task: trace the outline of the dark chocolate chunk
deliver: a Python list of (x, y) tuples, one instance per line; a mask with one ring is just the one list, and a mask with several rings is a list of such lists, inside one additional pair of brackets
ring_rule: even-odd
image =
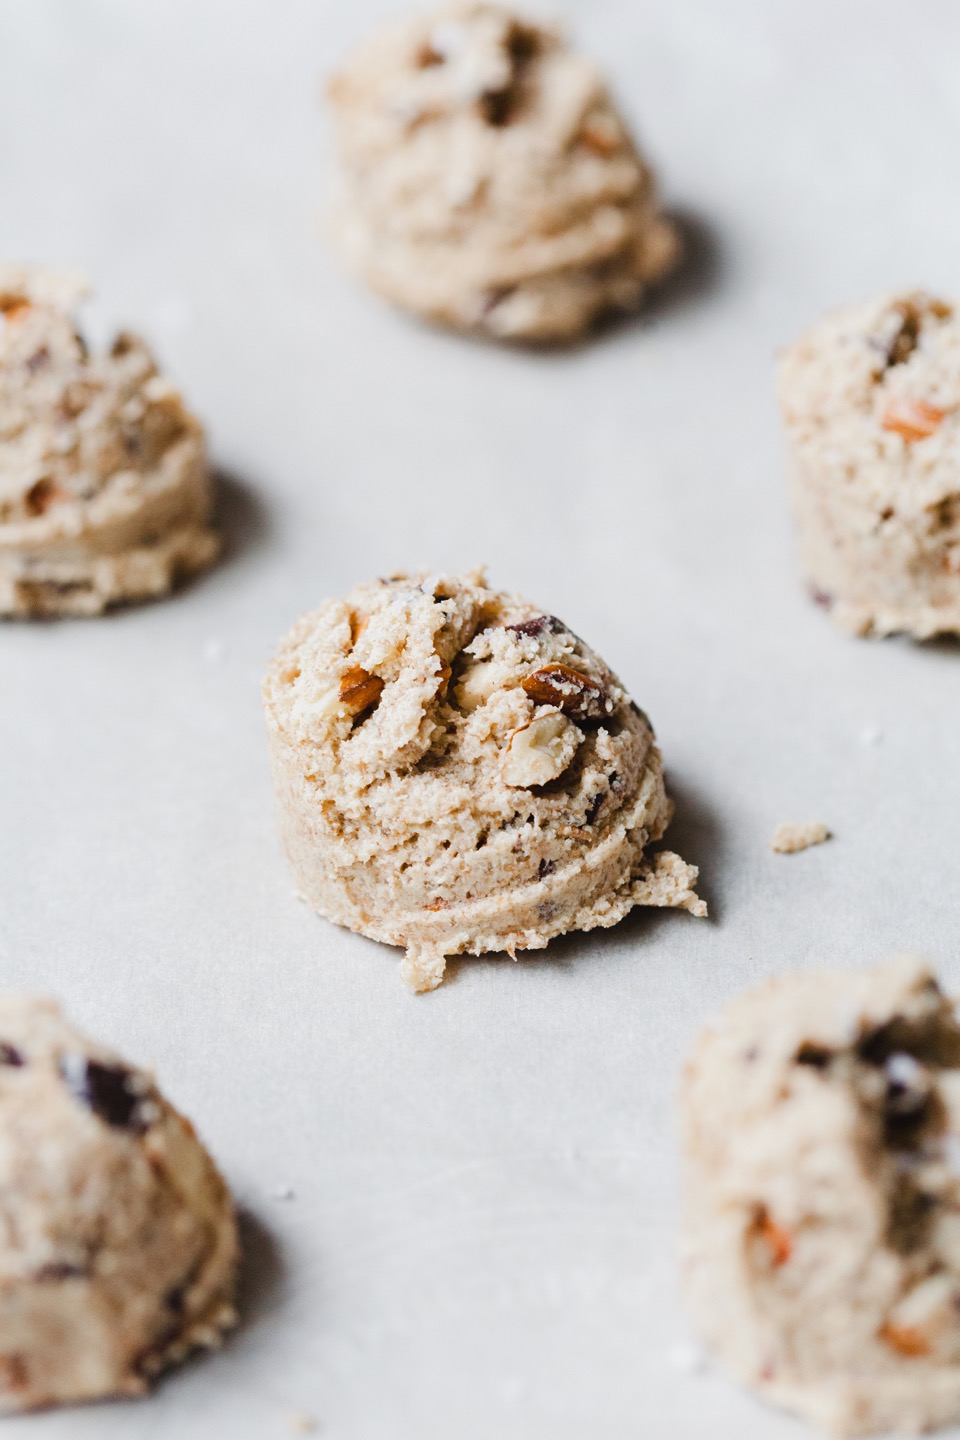
[(44, 1264), (33, 1274), (32, 1279), (39, 1283), (55, 1283), (69, 1279), (87, 1276), (89, 1272), (84, 1267), (71, 1262), (60, 1261)]
[(0, 1066), (21, 1067), (25, 1064), (22, 1053), (9, 1043), (0, 1041)]
[(565, 631), (566, 627), (557, 617), (550, 615), (542, 615), (526, 621), (506, 626), (507, 631), (520, 636), (527, 636), (536, 637), (546, 632), (557, 634)]
[(592, 824), (597, 817), (604, 799), (604, 792), (601, 791), (592, 797), (587, 807), (585, 814), (585, 823), (588, 825)]
[(109, 1065), (72, 1054), (63, 1057), (60, 1062), (60, 1073), (74, 1097), (110, 1126), (140, 1133), (145, 1130), (149, 1122), (143, 1115), (144, 1087), (143, 1077), (122, 1065)]
[(49, 363), (50, 357), (49, 349), (45, 346), (43, 346), (27, 359), (26, 364), (27, 371), (32, 374), (35, 373)]
[(555, 871), (555, 863), (546, 859), (541, 859), (539, 863), (538, 872), (538, 880), (542, 881)]
[(833, 1057), (829, 1049), (811, 1042), (804, 1042), (800, 1047), (795, 1056), (795, 1063), (804, 1065), (819, 1069), (823, 1069), (827, 1067)]

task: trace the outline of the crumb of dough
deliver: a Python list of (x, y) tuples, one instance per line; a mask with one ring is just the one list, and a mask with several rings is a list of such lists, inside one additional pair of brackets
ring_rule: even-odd
[(831, 838), (831, 830), (821, 821), (795, 822), (787, 822), (780, 823), (768, 841), (769, 847), (775, 852), (781, 854), (790, 854), (802, 851), (812, 846), (820, 844)]

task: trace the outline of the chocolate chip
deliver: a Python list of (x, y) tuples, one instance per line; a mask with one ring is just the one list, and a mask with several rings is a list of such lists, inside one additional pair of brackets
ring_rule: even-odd
[(539, 50), (539, 42), (536, 32), (519, 24), (513, 24), (507, 38), (506, 47), (512, 70), (511, 80), (506, 86), (496, 90), (485, 91), (480, 97), (479, 103), (482, 115), (488, 124), (497, 127), (505, 126), (513, 119), (519, 106), (524, 72)]
[(445, 57), (428, 42), (421, 46), (416, 55), (414, 61), (415, 66), (421, 69), (434, 67), (444, 63)]
[(29, 515), (36, 517), (45, 514), (61, 493), (54, 481), (46, 476), (35, 482), (26, 492), (24, 498), (24, 503)]
[(828, 1048), (809, 1042), (804, 1042), (800, 1047), (795, 1056), (795, 1063), (809, 1066), (818, 1069), (823, 1069), (828, 1066), (832, 1058), (832, 1053)]
[(539, 49), (539, 41), (536, 31), (516, 23), (512, 27), (507, 42), (507, 50), (515, 69), (521, 68), (530, 62), (536, 55)]
[(557, 617), (550, 615), (542, 615), (523, 622), (511, 625), (505, 627), (508, 632), (521, 636), (537, 637), (546, 632), (557, 634), (565, 631), (566, 627)]
[(10, 1044), (6, 1042), (0, 1042), (0, 1066), (21, 1067), (25, 1064), (24, 1059), (20, 1051)]
[(895, 307), (902, 320), (895, 333), (889, 341), (886, 348), (886, 361), (889, 368), (905, 362), (916, 349), (919, 339), (921, 327), (921, 315), (916, 307), (908, 303), (904, 303)]
[(882, 1066), (891, 1054), (904, 1047), (898, 1043), (903, 1025), (895, 1018), (874, 1029), (869, 1031), (860, 1038), (857, 1048), (858, 1057), (865, 1063)]
[(42, 1266), (33, 1274), (32, 1279), (38, 1283), (54, 1283), (73, 1278), (85, 1277), (89, 1273), (84, 1267), (70, 1262), (50, 1262)]
[(484, 318), (490, 314), (506, 299), (515, 292), (516, 286), (502, 286), (492, 288), (485, 293), (481, 308), (481, 318)]
[(539, 863), (538, 872), (538, 880), (542, 881), (550, 875), (554, 873), (556, 867), (554, 862), (542, 858)]
[(929, 1085), (921, 1066), (914, 1057), (904, 1052), (894, 1052), (882, 1063), (886, 1080), (886, 1094), (885, 1101), (888, 1112), (892, 1115), (903, 1116), (914, 1116), (926, 1103), (929, 1092)]
[(482, 116), (486, 123), (493, 127), (498, 128), (504, 127), (508, 123), (513, 107), (515, 95), (511, 87), (495, 91), (484, 91), (479, 98), (479, 104)]
[(603, 802), (604, 796), (604, 792), (601, 791), (591, 798), (585, 814), (585, 823), (588, 825), (593, 823), (599, 812)]
[(148, 1127), (149, 1121), (145, 1114), (144, 1098), (145, 1083), (142, 1076), (122, 1065), (108, 1065), (73, 1054), (62, 1057), (60, 1064), (60, 1074), (74, 1097), (110, 1126), (140, 1133)]

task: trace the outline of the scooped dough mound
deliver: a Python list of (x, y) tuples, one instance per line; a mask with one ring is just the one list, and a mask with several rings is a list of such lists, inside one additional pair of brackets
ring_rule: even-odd
[(647, 847), (665, 831), (673, 809), (664, 789), (661, 758), (649, 723), (607, 666), (560, 621), (518, 597), (490, 590), (481, 571), (463, 576), (399, 576), (362, 586), (303, 618), (283, 643), (264, 685), (268, 732), (284, 840), (301, 892), (312, 908), (343, 926), (405, 949), (404, 976), (415, 990), (431, 989), (441, 981), (446, 956), (542, 948), (554, 935), (616, 924), (634, 905), (674, 906), (705, 914), (692, 888), (698, 871), (667, 851), (651, 857)]
[(390, 301), (433, 321), (502, 338), (557, 341), (577, 336), (604, 312), (632, 309), (674, 263), (679, 251), (677, 232), (659, 213), (653, 179), (592, 63), (568, 49), (556, 31), (517, 17), (497, 4), (463, 2), (385, 29), (365, 45), (330, 85), (338, 126), (342, 191), (336, 227), (338, 246), (351, 267)]
[(703, 1339), (735, 1376), (764, 1396), (843, 1436), (921, 1430), (960, 1420), (960, 1031), (954, 1009), (921, 960), (901, 960), (854, 974), (811, 973), (779, 977), (739, 998), (701, 1038), (688, 1065), (682, 1097), (687, 1169), (684, 1257), (685, 1289)]
[(0, 616), (94, 615), (115, 603), (165, 594), (179, 578), (210, 565), (220, 547), (210, 525), (211, 487), (200, 424), (185, 409), (177, 391), (158, 371), (142, 340), (122, 333), (106, 355), (92, 355), (76, 328), (73, 313), (86, 285), (75, 277), (28, 267), (0, 266)]
[(960, 633), (960, 316), (951, 304), (923, 293), (901, 292), (843, 309), (825, 319), (784, 354), (779, 381), (802, 566), (813, 594), (841, 627), (860, 635), (904, 632), (922, 639), (940, 633)]
[(147, 1074), (129, 1066), (67, 1025), (53, 1001), (11, 996), (0, 1000), (0, 1410), (10, 1411), (146, 1391), (150, 1377), (197, 1346), (214, 1346), (234, 1320), (232, 1297), (236, 1252), (235, 1222), (229, 1193), (189, 1122), (168, 1104)]

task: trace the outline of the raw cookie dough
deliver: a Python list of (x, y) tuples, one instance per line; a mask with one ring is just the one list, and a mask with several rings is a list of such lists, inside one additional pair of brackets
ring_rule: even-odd
[(121, 333), (107, 355), (91, 355), (75, 327), (73, 313), (87, 286), (77, 277), (30, 267), (0, 265), (0, 616), (93, 615), (118, 602), (140, 600), (166, 593), (177, 579), (208, 566), (218, 553), (218, 540), (210, 525), (211, 487), (201, 426), (185, 409), (175, 388), (159, 374), (142, 340)]
[(448, 955), (543, 948), (557, 934), (615, 924), (635, 905), (671, 906), (706, 913), (693, 888), (698, 871), (670, 852), (649, 855), (647, 847), (663, 835), (672, 813), (651, 726), (606, 665), (563, 624), (519, 597), (490, 590), (480, 571), (464, 576), (399, 576), (362, 586), (303, 618), (287, 637), (268, 673), (264, 690), (270, 750), (285, 845), (304, 899), (323, 916), (377, 940), (406, 948), (403, 975), (416, 991), (439, 985)]
[(659, 212), (653, 181), (593, 64), (568, 49), (558, 33), (493, 4), (465, 2), (392, 26), (375, 35), (330, 84), (339, 138), (342, 185), (334, 236), (347, 263), (387, 299), (432, 321), (511, 340), (560, 341), (580, 335), (602, 313), (636, 308), (648, 288), (672, 267), (680, 251), (676, 230)]
[(796, 822), (785, 821), (778, 826), (770, 838), (768, 845), (777, 854), (793, 854), (822, 843), (831, 838), (831, 833), (826, 825), (820, 821)]
[(801, 564), (813, 594), (840, 626), (858, 635), (904, 632), (921, 639), (943, 632), (960, 632), (960, 320), (951, 304), (922, 293), (901, 292), (838, 311), (813, 328), (782, 357), (780, 391), (788, 445), (792, 498), (799, 534)]
[(813, 973), (782, 976), (738, 998), (698, 1042), (685, 1075), (681, 1100), (687, 1169), (683, 1251), (685, 1288), (695, 1321), (707, 1345), (734, 1375), (761, 1395), (841, 1435), (922, 1430), (960, 1419), (960, 1028), (953, 1008), (922, 961), (909, 958), (853, 974)]
[(161, 1096), (150, 1077), (69, 1027), (52, 1001), (28, 997), (0, 997), (0, 1410), (9, 1411), (144, 1392), (151, 1377), (198, 1346), (215, 1346), (235, 1319), (232, 1300), (237, 1243), (231, 1195), (189, 1123)]

